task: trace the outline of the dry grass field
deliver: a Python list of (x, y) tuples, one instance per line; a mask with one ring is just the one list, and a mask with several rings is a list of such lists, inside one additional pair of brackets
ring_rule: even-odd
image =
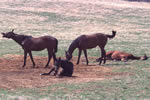
[[(35, 37), (50, 35), (56, 37), (59, 41), (57, 57), (65, 58), (65, 52), (72, 41), (81, 34), (90, 34), (99, 32), (107, 34), (111, 34), (112, 29), (117, 31), (116, 37), (108, 41), (106, 48), (105, 46), (106, 51), (115, 50), (121, 50), (139, 56), (146, 54), (150, 57), (150, 12), (150, 3), (142, 2), (130, 2), (122, 0), (29, 0), (2, 0), (0, 3), (0, 32), (8, 32), (15, 28), (15, 32), (19, 34), (31, 35)], [(128, 100), (150, 100), (150, 84), (149, 80), (150, 76), (150, 59), (143, 61), (137, 61), (119, 62), (109, 61), (104, 65), (99, 65), (94, 60), (100, 56), (100, 52), (98, 47), (88, 50), (88, 54), (90, 65), (86, 67), (84, 56), (81, 57), (81, 63), (74, 66), (74, 72), (73, 77), (69, 78), (68, 77), (60, 78), (52, 76), (40, 76), (40, 73), (47, 72), (49, 71), (52, 65), (52, 60), (49, 68), (43, 68), (47, 61), (47, 52), (46, 50), (39, 52), (33, 52), (36, 64), (36, 69), (32, 68), (30, 59), (28, 58), (26, 67), (22, 70), (23, 58), (23, 50), (19, 45), (12, 40), (8, 39), (4, 39), (0, 34), (0, 100), (59, 100)], [(76, 50), (73, 55), (72, 63), (76, 64), (78, 52)]]
[[(106, 78), (110, 78), (114, 76), (121, 75), (127, 75), (127, 73), (114, 73), (111, 68), (99, 66), (98, 64), (94, 63), (87, 66), (85, 64), (75, 65), (74, 68), (74, 73), (72, 78), (65, 77), (61, 78), (57, 78), (57, 77), (51, 75), (49, 76), (40, 76), (41, 73), (49, 72), (50, 69), (52, 65), (52, 62), (50, 68), (44, 68), (44, 64), (46, 63), (47, 59), (48, 58), (42, 57), (36, 57), (36, 62), (38, 62), (36, 68), (34, 69), (32, 68), (32, 64), (29, 58), (27, 61), (29, 62), (27, 66), (23, 69), (21, 65), (22, 65), (23, 60), (21, 59), (24, 57), (20, 56), (13, 56), (14, 59), (10, 58), (0, 59), (0, 64), (1, 62), (0, 69), (1, 70), (0, 77), (0, 88), (14, 89), (21, 88), (33, 88), (47, 86), (55, 84), (67, 82), (68, 83), (78, 83), (94, 81), (99, 80), (103, 80)], [(72, 60), (75, 63), (77, 59), (76, 58)], [(90, 58), (91, 60), (95, 58)], [(83, 59), (82, 61), (84, 61)]]

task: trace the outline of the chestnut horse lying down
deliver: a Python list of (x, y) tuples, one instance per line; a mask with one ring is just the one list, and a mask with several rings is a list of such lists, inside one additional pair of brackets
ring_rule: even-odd
[[(107, 60), (111, 60), (124, 61), (128, 61), (129, 59), (134, 60), (147, 60), (148, 58), (146, 55), (146, 54), (143, 56), (139, 57), (135, 56), (132, 54), (130, 54), (125, 52), (114, 50), (116, 51), (110, 51), (106, 53), (106, 58)], [(99, 58), (95, 61), (99, 61), (101, 59)]]
[(54, 70), (54, 76), (56, 76), (60, 67), (63, 69), (58, 76), (66, 76), (71, 77), (73, 73), (73, 67), (74, 67), (73, 63), (68, 61), (69, 60), (61, 60), (61, 58), (57, 59), (59, 60), (56, 59), (54, 63), (54, 67), (47, 73), (40, 74), (43, 75), (50, 75)]

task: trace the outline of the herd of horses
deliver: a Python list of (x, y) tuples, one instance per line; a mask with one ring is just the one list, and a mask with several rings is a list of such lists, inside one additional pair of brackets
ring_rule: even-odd
[(46, 49), (47, 49), (48, 53), (48, 61), (45, 66), (45, 68), (48, 67), (50, 61), (53, 56), (54, 62), (54, 67), (49, 71), (51, 72), (41, 74), (42, 75), (50, 75), (51, 73), (52, 72), (55, 71), (54, 75), (56, 75), (60, 66), (63, 70), (62, 71), (59, 75), (60, 76), (72, 76), (73, 72), (73, 63), (69, 61), (72, 59), (72, 55), (75, 49), (78, 48), (79, 52), (78, 53), (78, 59), (76, 64), (79, 64), (82, 51), (84, 52), (87, 66), (89, 62), (88, 60), (87, 53), (87, 49), (91, 49), (96, 47), (98, 46), (101, 50), (101, 57), (96, 60), (100, 64), (101, 64), (103, 60), (103, 64), (107, 63), (106, 62), (106, 60), (122, 60), (126, 61), (129, 59), (140, 59), (145, 60), (149, 58), (145, 55), (141, 57), (137, 57), (131, 54), (125, 53), (126, 52), (115, 51), (111, 51), (106, 53), (105, 48), (104, 50), (106, 43), (107, 45), (108, 38), (114, 38), (116, 34), (116, 31), (112, 31), (112, 35), (109, 35), (101, 33), (97, 33), (90, 35), (82, 35), (76, 38), (70, 45), (67, 51), (65, 51), (66, 58), (65, 60), (61, 60), (61, 58), (57, 59), (56, 54), (56, 53), (58, 49), (58, 41), (55, 37), (49, 36), (42, 36), (37, 38), (30, 36), (26, 35), (22, 35), (14, 33), (14, 28), (12, 31), (4, 33), (1, 33), (4, 38), (12, 39), (20, 45), (24, 51), (24, 62), (22, 67), (24, 68), (26, 64), (26, 60), (27, 56), (28, 53), (33, 64), (33, 68), (35, 67), (35, 63), (32, 55), (32, 51), (40, 51)]

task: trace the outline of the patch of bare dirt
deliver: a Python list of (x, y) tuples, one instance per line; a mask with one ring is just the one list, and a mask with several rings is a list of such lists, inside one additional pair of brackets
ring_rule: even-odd
[[(81, 57), (81, 61), (79, 65), (77, 65), (75, 64), (77, 59), (76, 57), (73, 57), (72, 61), (74, 64), (74, 70), (73, 77), (69, 78), (70, 77), (58, 78), (54, 76), (40, 76), (40, 73), (50, 72), (49, 71), (52, 65), (53, 61), (51, 61), (50, 66), (49, 68), (44, 68), (44, 66), (47, 62), (47, 57), (34, 57), (34, 59), (36, 63), (36, 68), (32, 69), (32, 64), (28, 56), (27, 63), (27, 64), (25, 68), (24, 69), (22, 68), (23, 60), (23, 56), (15, 55), (7, 55), (2, 58), (0, 58), (0, 88), (14, 89), (17, 88), (29, 88), (47, 86), (53, 84), (62, 82), (73, 83), (87, 82), (92, 81), (99, 80), (103, 80), (106, 78), (110, 78), (117, 75), (122, 75), (125, 73), (114, 73), (110, 67), (99, 66), (98, 63), (93, 63), (88, 66), (86, 66), (84, 62), (85, 62), (83, 57), (83, 60)], [(93, 60), (97, 58), (89, 57), (89, 60)]]

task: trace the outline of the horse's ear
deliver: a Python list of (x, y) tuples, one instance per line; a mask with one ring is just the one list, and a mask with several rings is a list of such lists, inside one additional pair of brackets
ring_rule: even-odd
[(116, 30), (112, 30), (112, 33), (116, 33)]
[(4, 33), (0, 33), (4, 36), (6, 34)]
[(65, 50), (66, 55), (67, 53), (67, 51)]
[(144, 60), (147, 60), (149, 58), (146, 54), (145, 52), (144, 56)]
[(12, 32), (14, 32), (14, 29), (12, 29)]
[(61, 57), (60, 56), (58, 60), (61, 61)]
[(1, 33), (3, 37), (5, 37), (5, 33)]
[(145, 52), (144, 56), (147, 58), (149, 58), (146, 54)]
[(69, 55), (71, 54), (67, 51), (64, 52), (68, 55)]

